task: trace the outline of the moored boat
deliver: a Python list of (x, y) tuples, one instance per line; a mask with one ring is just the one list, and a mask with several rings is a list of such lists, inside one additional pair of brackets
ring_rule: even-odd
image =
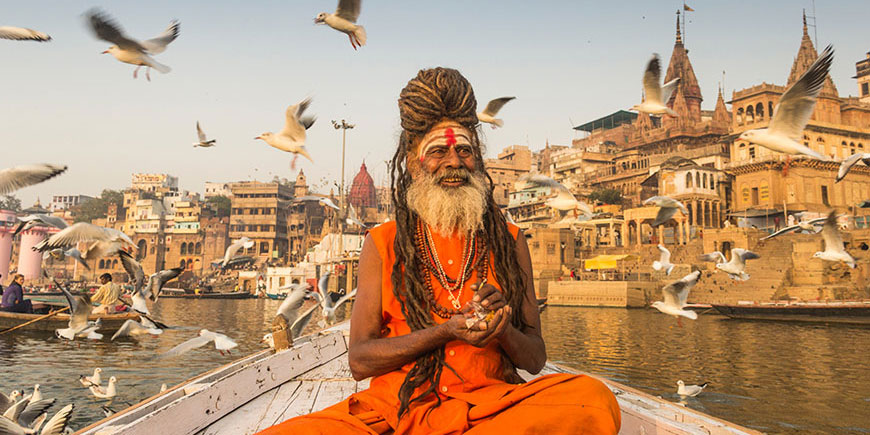
[[(290, 349), (276, 353), (271, 350), (261, 351), (191, 379), (80, 430), (76, 434), (146, 434), (162, 433), (183, 434), (251, 434), (294, 417), (322, 410), (369, 386), (369, 380), (357, 382), (351, 376), (347, 358), (349, 323), (345, 322), (331, 329), (299, 338)], [(759, 432), (736, 425), (605, 379), (601, 379), (615, 394), (622, 413), (621, 434), (755, 434)], [(548, 362), (541, 375), (563, 372), (578, 373), (571, 369)], [(528, 380), (538, 376), (520, 372)]]
[(723, 315), (736, 319), (782, 321), (855, 324), (870, 325), (870, 301), (839, 301), (835, 302), (812, 302), (766, 303), (742, 303), (735, 305), (727, 305), (713, 304), (713, 308)]
[(242, 291), (237, 292), (229, 292), (225, 293), (215, 292), (209, 292), (196, 294), (194, 293), (179, 293), (175, 292), (165, 293), (161, 293), (160, 298), (172, 298), (195, 299), (246, 299), (255, 297), (251, 293)]
[[(87, 318), (91, 321), (101, 320), (101, 327), (97, 332), (116, 331), (129, 319), (139, 320), (139, 314), (133, 313), (123, 312), (125, 313), (92, 315)], [(41, 320), (25, 326), (15, 331), (53, 331), (57, 329), (62, 329), (67, 327), (69, 322), (69, 315), (65, 313), (59, 313), (51, 317)], [(9, 329), (44, 316), (43, 314), (33, 314), (4, 312), (0, 311), (0, 332)]]

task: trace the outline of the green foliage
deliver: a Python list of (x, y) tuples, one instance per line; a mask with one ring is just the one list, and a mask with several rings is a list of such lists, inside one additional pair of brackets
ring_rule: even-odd
[(605, 204), (621, 204), (623, 200), (622, 194), (619, 190), (606, 188), (607, 189), (600, 189), (592, 192), (588, 197), (589, 201), (595, 203), (599, 202)]
[(123, 206), (123, 193), (115, 190), (104, 189), (99, 197), (84, 202), (73, 208), (75, 215), (75, 222), (90, 222), (95, 219), (105, 218), (108, 210), (109, 204), (115, 204), (119, 206)]
[(223, 196), (214, 196), (206, 199), (206, 204), (216, 213), (217, 217), (229, 217), (231, 210), (231, 199), (227, 197)]
[(2, 199), (0, 199), (0, 209), (10, 210), (16, 212), (20, 211), (22, 208), (22, 203), (19, 199), (12, 195), (4, 195)]

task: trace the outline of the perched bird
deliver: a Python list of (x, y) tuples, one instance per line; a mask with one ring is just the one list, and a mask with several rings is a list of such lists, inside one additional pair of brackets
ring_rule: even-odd
[(144, 272), (140, 264), (129, 254), (123, 251), (119, 251), (118, 253), (124, 268), (133, 284), (134, 289), (131, 295), (133, 309), (141, 313), (150, 314), (145, 301), (146, 298), (156, 302), (165, 283), (174, 279), (182, 273), (184, 269), (179, 267), (163, 270), (150, 275), (146, 282)]
[(89, 387), (90, 391), (96, 398), (103, 399), (111, 399), (117, 395), (116, 386), (117, 380), (115, 376), (110, 377), (106, 389), (98, 385), (93, 385)]
[(13, 237), (19, 234), (20, 232), (25, 231), (38, 226), (49, 227), (60, 229), (64, 229), (69, 226), (66, 221), (59, 217), (38, 213), (26, 216), (17, 218), (20, 222), (13, 233)]
[(660, 207), (655, 219), (651, 226), (656, 227), (670, 220), (678, 209), (682, 212), (684, 216), (688, 216), (688, 210), (681, 202), (666, 196), (653, 196), (644, 201), (642, 205), (652, 205)]
[(338, 6), (335, 12), (331, 14), (326, 12), (320, 12), (314, 20), (315, 24), (325, 24), (332, 28), (348, 35), (351, 45), (355, 49), (366, 44), (366, 33), (363, 26), (355, 24), (359, 16), (361, 9), (361, 0), (339, 0)]
[(0, 170), (0, 195), (7, 195), (21, 188), (40, 183), (56, 176), (66, 171), (67, 165), (41, 164), (34, 164), (32, 165), (24, 165)]
[(210, 331), (206, 329), (202, 329), (197, 337), (186, 341), (179, 344), (174, 347), (160, 356), (160, 358), (169, 358), (178, 356), (193, 349), (201, 347), (213, 341), (216, 348), (223, 356), (224, 351), (230, 352), (229, 350), (238, 346), (238, 344), (226, 335)]
[(669, 250), (665, 247), (659, 243), (658, 248), (660, 252), (660, 260), (654, 261), (652, 264), (652, 268), (657, 271), (665, 271), (666, 275), (670, 275), (670, 274), (675, 266), (670, 261), (671, 254)]
[(576, 199), (569, 189), (560, 183), (549, 177), (541, 174), (535, 174), (522, 177), (514, 184), (517, 190), (527, 189), (533, 187), (549, 187), (555, 195), (545, 201), (546, 205), (557, 210), (564, 211), (572, 211), (577, 218), (580, 214), (589, 219), (593, 214), (590, 206), (584, 202)]
[(677, 394), (684, 397), (694, 397), (700, 394), (704, 388), (709, 384), (706, 382), (700, 385), (685, 385), (682, 380), (678, 380), (677, 383), (678, 387)]
[(328, 291), (328, 285), (330, 274), (329, 272), (324, 272), (318, 283), (318, 297), (322, 310), (322, 318), (318, 323), (321, 328), (335, 323), (336, 319), (336, 310), (346, 302), (354, 298), (357, 290), (355, 289), (349, 292), (336, 301), (331, 298)]
[(137, 76), (138, 71), (141, 66), (146, 66), (146, 78), (150, 82), (150, 69), (153, 68), (162, 73), (168, 73), (171, 68), (156, 61), (150, 56), (164, 52), (166, 47), (178, 37), (180, 28), (180, 23), (174, 19), (164, 32), (154, 38), (143, 41), (137, 41), (125, 35), (121, 27), (110, 17), (100, 10), (92, 9), (86, 15), (92, 31), (97, 38), (113, 44), (102, 54), (110, 54), (119, 61), (137, 66), (133, 74), (134, 80)]
[(830, 159), (797, 141), (802, 137), (803, 131), (813, 113), (817, 98), (823, 86), (833, 59), (833, 48), (829, 45), (803, 75), (784, 92), (774, 110), (773, 115), (767, 128), (748, 130), (740, 134), (739, 139), (748, 141), (778, 152), (793, 155), (803, 154), (819, 160), (826, 161)]
[(135, 336), (148, 334), (153, 335), (159, 335), (163, 333), (162, 329), (158, 328), (151, 322), (152, 327), (145, 325), (145, 319), (144, 317), (142, 323), (132, 319), (128, 319), (116, 332), (111, 338), (110, 341), (114, 341), (115, 338), (122, 336)]
[(656, 301), (652, 303), (652, 307), (657, 309), (663, 313), (677, 317), (680, 326), (682, 326), (681, 317), (685, 317), (693, 320), (697, 320), (697, 314), (693, 311), (684, 309), (689, 291), (697, 282), (701, 274), (701, 271), (694, 271), (679, 280), (666, 285), (662, 288), (663, 301)]
[(7, 26), (0, 26), (0, 39), (6, 39), (10, 40), (47, 42), (53, 39), (45, 33), (37, 31), (32, 29), (26, 28)]
[(68, 426), (74, 406), (74, 404), (69, 404), (59, 411), (46, 422), (47, 414), (43, 413), (36, 418), (29, 426), (23, 426), (8, 418), (0, 418), (0, 433), (4, 434), (21, 435), (39, 434), (40, 435), (60, 435), (65, 434), (69, 430)]
[(62, 248), (56, 248), (50, 250), (43, 253), (43, 261), (50, 257), (54, 260), (59, 261), (63, 261), (66, 257), (72, 258), (80, 264), (87, 270), (91, 270), (87, 263), (82, 256), (81, 252), (76, 248), (72, 248), (65, 250)]
[(240, 249), (249, 249), (254, 246), (254, 242), (247, 237), (242, 236), (239, 240), (234, 242), (227, 247), (224, 257), (222, 261), (222, 266), (225, 267), (229, 261), (233, 258)]
[(825, 251), (816, 252), (812, 258), (819, 258), (823, 260), (838, 262), (844, 262), (852, 268), (856, 268), (856, 263), (854, 259), (846, 250), (841, 236), (838, 229), (837, 222), (837, 218), (835, 212), (831, 211), (826, 219), (821, 232), (824, 242)]
[(30, 397), (31, 402), (37, 402), (41, 400), (42, 400), (42, 395), (40, 390), (40, 386), (39, 384), (35, 384), (33, 389), (33, 393), (31, 395), (31, 399)]
[(651, 114), (660, 115), (666, 114), (676, 118), (679, 115), (667, 106), (673, 93), (676, 89), (680, 78), (678, 77), (663, 85), (660, 85), (661, 79), (661, 69), (660, 60), (658, 54), (654, 54), (648, 63), (643, 78), (644, 101), (641, 104), (632, 106), (630, 109)]
[(95, 368), (92, 376), (81, 375), (79, 378), (79, 381), (83, 386), (88, 387), (95, 385), (101, 385), (101, 375), (102, 369), (98, 367)]
[(197, 121), (196, 125), (197, 133), (199, 141), (193, 144), (194, 147), (211, 147), (215, 145), (216, 139), (207, 140), (207, 137), (203, 131), (200, 126), (199, 121)]
[(346, 223), (349, 225), (356, 225), (364, 229), (368, 228), (359, 218), (352, 204), (348, 204), (348, 216), (346, 219)]
[(801, 221), (794, 225), (783, 228), (765, 237), (760, 239), (762, 241), (770, 239), (789, 232), (801, 230), (807, 231), (813, 233), (818, 232), (815, 226), (820, 226), (825, 222), (826, 218), (819, 218), (806, 221)]
[(836, 182), (841, 181), (858, 161), (861, 161), (866, 166), (870, 166), (870, 153), (856, 153), (842, 160), (841, 164), (838, 170), (838, 173), (836, 178)]
[(285, 114), (285, 127), (278, 133), (266, 132), (254, 138), (262, 140), (274, 148), (295, 154), (291, 163), (291, 168), (295, 169), (295, 162), (300, 154), (313, 162), (313, 160), (305, 148), (306, 130), (312, 126), (317, 118), (313, 117), (302, 117), (303, 112), (307, 109), (311, 102), (311, 98), (307, 98), (297, 104), (288, 107)]
[(74, 296), (66, 289), (59, 286), (67, 301), (69, 308), (69, 320), (67, 328), (55, 330), (56, 336), (62, 338), (69, 340), (73, 340), (77, 337), (83, 337), (96, 340), (102, 339), (103, 335), (96, 332), (102, 324), (99, 318), (96, 322), (89, 322), (88, 319), (92, 311), (93, 307), (90, 300), (90, 296), (86, 293)]
[(502, 127), (504, 125), (503, 120), (495, 118), (500, 109), (508, 102), (516, 98), (517, 97), (502, 97), (489, 101), (485, 109), (477, 114), (478, 121), (491, 124), (491, 128), (494, 129), (498, 127)]
[(13, 390), (7, 397), (6, 393), (0, 392), (0, 414), (4, 413), (7, 409), (17, 402), (21, 394), (18, 390)]

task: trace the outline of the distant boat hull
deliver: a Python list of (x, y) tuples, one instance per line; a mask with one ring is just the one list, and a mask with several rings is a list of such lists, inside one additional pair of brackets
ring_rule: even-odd
[(215, 293), (202, 293), (198, 294), (190, 293), (162, 293), (159, 298), (171, 298), (194, 299), (244, 299), (253, 298), (254, 296), (247, 292), (239, 291), (241, 292)]
[(751, 320), (781, 321), (827, 323), (836, 323), (870, 325), (870, 302), (844, 302), (842, 303), (803, 303), (781, 304), (731, 305), (722, 305), (712, 304), (714, 308), (720, 313), (731, 318)]

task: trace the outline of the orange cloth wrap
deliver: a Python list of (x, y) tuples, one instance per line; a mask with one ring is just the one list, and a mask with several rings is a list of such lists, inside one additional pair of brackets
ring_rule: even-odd
[[(496, 341), (481, 349), (459, 341), (452, 341), (445, 346), (445, 360), (462, 378), (457, 377), (450, 369), (444, 368), (437, 390), (443, 402), (438, 407), (434, 395), (413, 404), (400, 422), (398, 418), (398, 391), (413, 362), (399, 369), (373, 378), (368, 389), (352, 395), (347, 399), (324, 410), (292, 419), (265, 430), (260, 434), (331, 434), (346, 433), (377, 434), (394, 432), (398, 434), (526, 433), (616, 434), (620, 426), (620, 412), (615, 397), (602, 382), (584, 375), (556, 374), (539, 377), (528, 383), (516, 385), (504, 382), (501, 353)], [(390, 276), (395, 257), (393, 247), (396, 230), (395, 222), (391, 221), (372, 229), (370, 234), (382, 261), (382, 315), (385, 338), (411, 333), (402, 313), (400, 304), (393, 294)], [(458, 276), (461, 266), (465, 238), (445, 238), (433, 232), (432, 236), (442, 265), (449, 276)], [(448, 292), (430, 275), (438, 303), (449, 308)], [(470, 285), (481, 280), (475, 271), (459, 298), (464, 305), (474, 296)], [(493, 273), (494, 267), (488, 267), (487, 283), (499, 287)], [(511, 234), (517, 238), (518, 228), (509, 224)], [(433, 314), (436, 323), (447, 321)]]

